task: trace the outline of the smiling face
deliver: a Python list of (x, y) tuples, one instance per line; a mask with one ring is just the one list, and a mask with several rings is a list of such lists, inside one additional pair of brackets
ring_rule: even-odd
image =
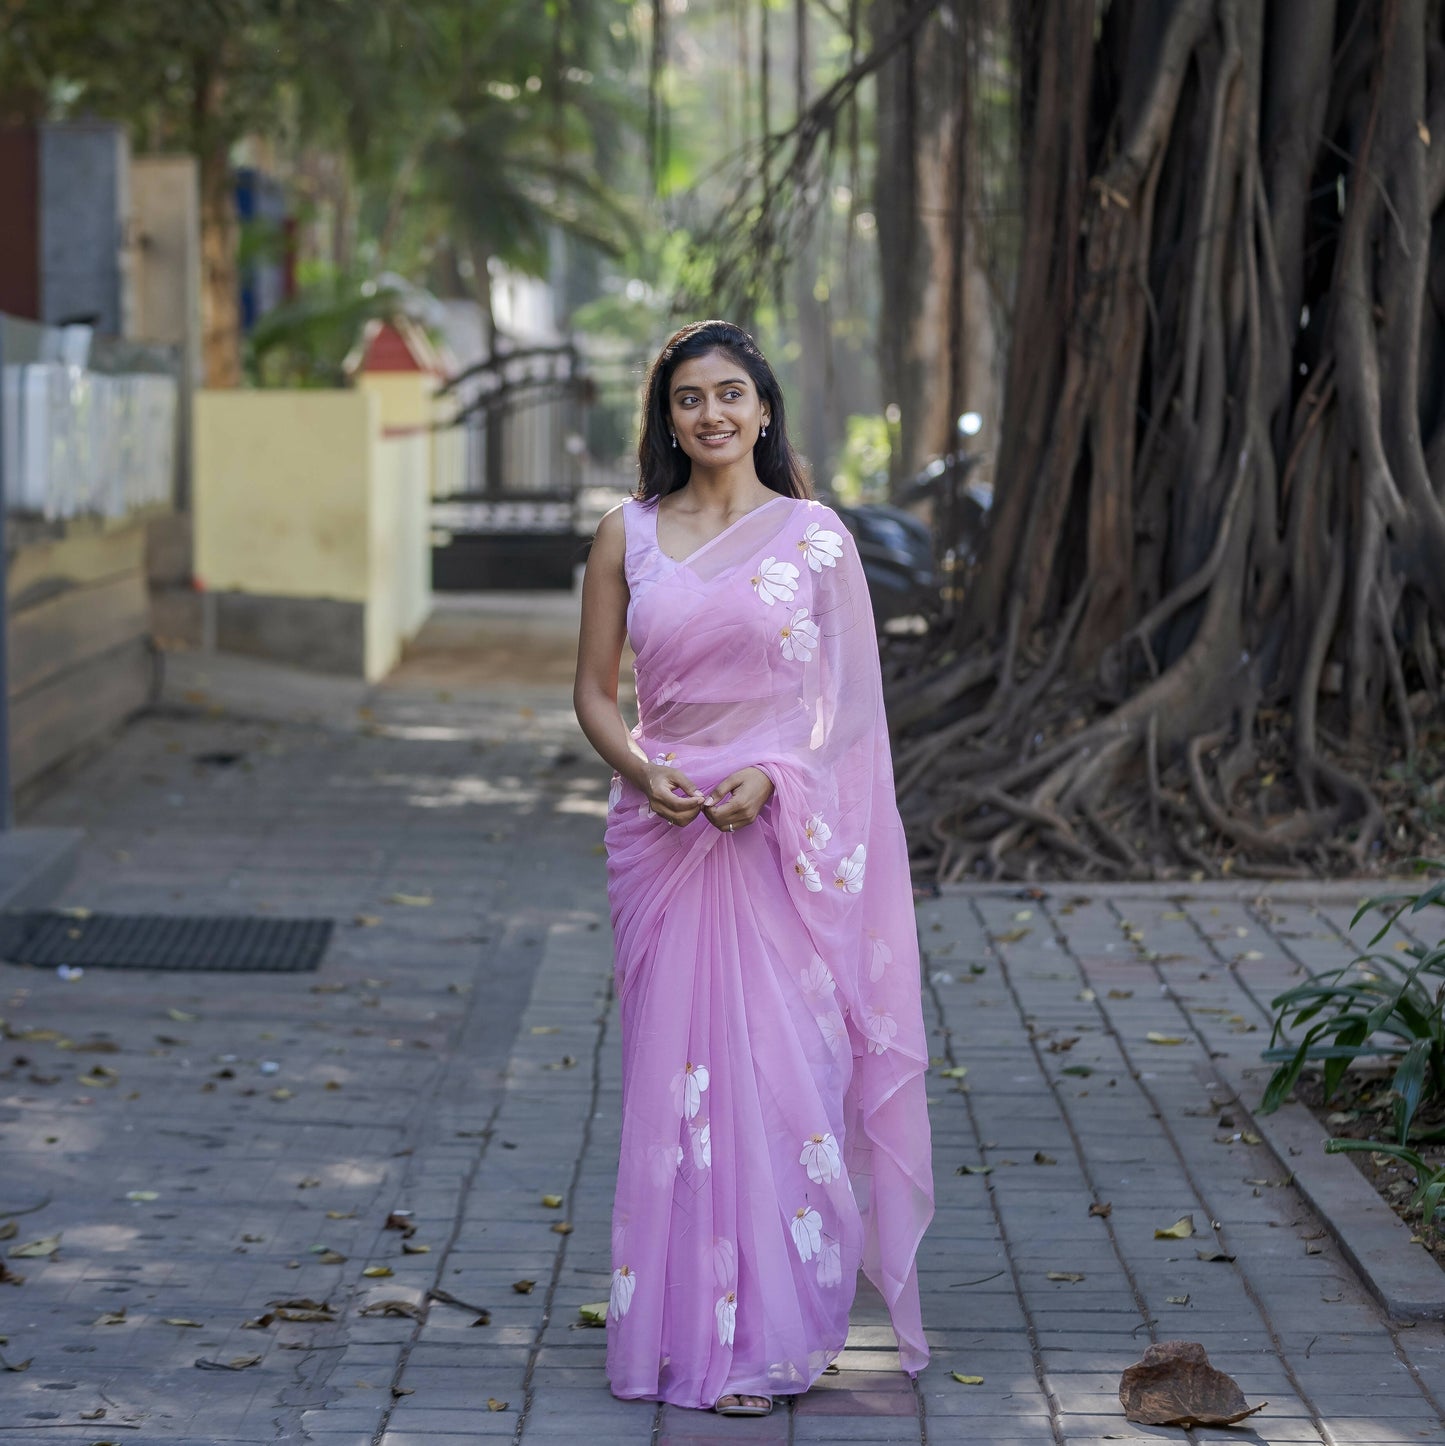
[(669, 425), (679, 445), (694, 462), (710, 467), (727, 466), (749, 455), (768, 420), (768, 411), (746, 369), (724, 351), (714, 351), (679, 363), (670, 379), (668, 405)]

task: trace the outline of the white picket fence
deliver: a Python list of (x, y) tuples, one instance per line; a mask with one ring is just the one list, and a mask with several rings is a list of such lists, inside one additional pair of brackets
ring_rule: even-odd
[(3, 406), (3, 462), (7, 510), (61, 520), (90, 514), (118, 518), (142, 506), (168, 503), (172, 497), (178, 390), (174, 377), (151, 373), (105, 374), (67, 363), (48, 361), (5, 366), (0, 381), (0, 402)]

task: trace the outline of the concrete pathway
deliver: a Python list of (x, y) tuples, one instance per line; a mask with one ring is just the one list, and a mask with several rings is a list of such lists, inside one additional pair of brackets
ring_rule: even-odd
[[(915, 1384), (900, 1375), (879, 1301), (863, 1291), (841, 1371), (764, 1422), (735, 1421), (611, 1399), (602, 1372), (604, 1332), (581, 1324), (578, 1308), (607, 1297), (609, 1207), (618, 1136), (619, 1071), (599, 837), (607, 783), (571, 723), (561, 666), (568, 609), (526, 609), (523, 643), (500, 611), (450, 609), (387, 688), (349, 691), (269, 669), (192, 659), (173, 670), (167, 711), (145, 719), (51, 800), (34, 822), (84, 824), (89, 844), (66, 903), (89, 908), (328, 914), (342, 922), (322, 972), (308, 976), (215, 976), (90, 970), (79, 980), (0, 965), (0, 1221), (16, 1219), (15, 1243), (61, 1234), (52, 1257), (5, 1260), (25, 1284), (0, 1288), (0, 1357), (25, 1371), (0, 1371), (0, 1446), (75, 1442), (455, 1446), (464, 1441), (635, 1443), (1066, 1443), (1235, 1440), (1358, 1446), (1444, 1441), (1445, 1332), (1388, 1324), (1222, 1088), (1231, 1060), (1258, 1058), (1271, 994), (1309, 969), (1347, 960), (1352, 890), (1266, 901), (1264, 889), (1200, 890), (1184, 901), (1153, 890), (954, 893), (919, 907), (928, 976), (924, 1001), (939, 1069), (931, 1084), (939, 1212), (924, 1249), (924, 1311), (936, 1361)], [(1234, 1432), (1135, 1428), (1118, 1409), (1118, 1375), (1154, 1339), (1197, 1339), (1265, 1410)], [(1189, 1214), (1192, 1239), (1154, 1238)]]

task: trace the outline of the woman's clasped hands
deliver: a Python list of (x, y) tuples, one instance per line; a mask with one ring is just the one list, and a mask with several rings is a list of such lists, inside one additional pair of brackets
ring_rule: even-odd
[(733, 832), (754, 822), (774, 792), (772, 781), (762, 769), (750, 766), (738, 770), (723, 780), (704, 795), (681, 770), (669, 764), (648, 764), (641, 786), (652, 812), (678, 827), (690, 824), (700, 813), (720, 832)]

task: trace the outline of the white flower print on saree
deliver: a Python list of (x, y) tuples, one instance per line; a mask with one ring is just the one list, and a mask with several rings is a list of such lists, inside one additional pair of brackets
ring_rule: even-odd
[(780, 631), (781, 649), (785, 659), (806, 663), (810, 661), (818, 647), (820, 635), (818, 625), (812, 621), (808, 608), (798, 608), (788, 622)]
[(770, 607), (777, 601), (791, 602), (795, 596), (799, 575), (799, 569), (791, 563), (780, 562), (776, 557), (767, 557), (759, 566), (758, 572), (750, 581), (760, 600)]
[(803, 829), (808, 847), (816, 851), (826, 847), (832, 836), (832, 831), (820, 812), (814, 812), (803, 822)]
[(893, 961), (893, 953), (889, 945), (881, 937), (872, 936), (872, 954), (869, 973), (870, 982), (877, 982), (883, 975), (887, 968)]
[(836, 1011), (832, 1011), (827, 1014), (816, 1017), (819, 1028), (825, 1043), (831, 1053), (837, 1055), (847, 1042), (846, 1024), (842, 1016)]
[(612, 1277), (609, 1305), (609, 1313), (614, 1320), (620, 1321), (625, 1317), (632, 1302), (637, 1279), (626, 1264), (614, 1270)]
[(869, 1005), (865, 1005), (863, 1012), (869, 1052), (881, 1054), (887, 1050), (898, 1033), (898, 1025), (893, 1015), (885, 1011), (876, 1009)]
[(851, 894), (861, 893), (864, 881), (866, 858), (866, 846), (860, 843), (849, 856), (839, 861), (835, 871), (834, 880), (835, 886)]
[(695, 1118), (700, 1109), (702, 1093), (709, 1087), (709, 1070), (704, 1066), (689, 1062), (672, 1078), (671, 1089), (674, 1107), (680, 1115), (689, 1120)]
[(794, 867), (797, 874), (809, 892), (820, 892), (823, 886), (820, 874), (815, 864), (804, 852), (799, 852)]
[(820, 1286), (827, 1288), (838, 1286), (842, 1282), (841, 1247), (840, 1242), (828, 1242), (823, 1245), (817, 1256), (817, 1279)]
[(804, 1205), (799, 1207), (789, 1223), (791, 1234), (801, 1260), (806, 1263), (816, 1255), (821, 1248), (821, 1236), (822, 1218), (817, 1210)]
[(841, 1154), (837, 1140), (830, 1131), (810, 1136), (804, 1141), (799, 1161), (806, 1169), (811, 1180), (815, 1183), (823, 1184), (839, 1178), (842, 1172)]
[(734, 1343), (737, 1307), (736, 1292), (730, 1291), (719, 1298), (715, 1307), (715, 1315), (718, 1338), (721, 1345), (731, 1347)]
[(824, 567), (834, 567), (843, 552), (843, 539), (838, 533), (821, 527), (818, 523), (812, 523), (807, 528), (803, 538), (796, 544), (812, 571), (821, 572)]
[(821, 956), (814, 954), (812, 961), (807, 969), (803, 971), (800, 976), (804, 991), (808, 996), (820, 998), (825, 995), (832, 996), (836, 987), (835, 980)]
[(710, 1122), (705, 1124), (699, 1129), (694, 1127), (690, 1132), (694, 1167), (699, 1170), (710, 1167), (712, 1162), (711, 1149)]
[(734, 1281), (737, 1264), (736, 1248), (733, 1242), (725, 1237), (716, 1237), (713, 1246), (713, 1263), (715, 1284), (721, 1289), (727, 1289)]

